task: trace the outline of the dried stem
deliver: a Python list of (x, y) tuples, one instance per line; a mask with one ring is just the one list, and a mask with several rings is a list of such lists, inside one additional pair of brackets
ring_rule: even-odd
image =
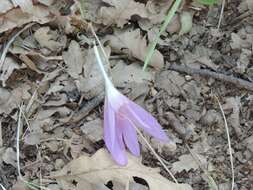
[(235, 189), (234, 188), (235, 179), (234, 174), (233, 158), (232, 151), (230, 138), (228, 126), (225, 114), (224, 113), (223, 109), (219, 100), (217, 96), (215, 96), (215, 97), (217, 101), (222, 114), (224, 120), (225, 126), (227, 137), (229, 149), (230, 159), (231, 168), (232, 178), (231, 190)]
[(221, 23), (223, 16), (224, 11), (225, 3), (226, 0), (223, 0), (222, 3), (222, 5), (220, 15), (218, 24), (217, 28), (219, 31)]
[(0, 188), (1, 186), (2, 190), (6, 190), (6, 189), (0, 182)]
[(169, 174), (172, 178), (177, 185), (178, 183), (178, 181), (177, 180), (172, 173), (168, 168), (164, 162), (161, 158), (156, 152), (148, 141), (143, 135), (139, 129), (134, 125), (133, 125), (135, 129), (139, 135), (144, 141), (148, 147), (157, 159), (162, 165), (163, 167)]
[(16, 143), (16, 154), (17, 164), (18, 176), (21, 181), (27, 186), (31, 189), (34, 190), (40, 190), (38, 189), (46, 190), (50, 190), (50, 189), (33, 183), (31, 182), (26, 181), (23, 177), (21, 173), (20, 160), (20, 129), (22, 128), (23, 124), (22, 117), (23, 113), (23, 109), (24, 105), (23, 105), (19, 106), (18, 125), (17, 123)]
[(191, 68), (187, 66), (174, 64), (170, 64), (168, 68), (169, 70), (173, 70), (181, 73), (185, 73), (191, 75), (197, 75), (205, 77), (210, 77), (215, 79), (218, 80), (233, 84), (234, 85), (240, 88), (242, 88), (246, 89), (250, 91), (253, 91), (253, 82), (251, 82), (238, 78), (231, 76), (226, 75), (221, 73), (214, 72), (206, 69), (197, 69)]

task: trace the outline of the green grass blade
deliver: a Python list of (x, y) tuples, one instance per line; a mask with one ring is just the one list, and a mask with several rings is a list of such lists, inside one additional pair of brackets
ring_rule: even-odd
[(182, 0), (176, 0), (171, 8), (168, 13), (164, 20), (164, 21), (159, 31), (155, 37), (154, 41), (151, 43), (148, 49), (148, 52), (145, 58), (143, 69), (144, 70), (145, 70), (149, 63), (151, 59), (154, 52), (156, 46), (161, 35), (166, 29), (168, 25), (171, 21), (173, 17), (178, 9), (180, 5)]
[(196, 1), (205, 5), (209, 5), (210, 6), (215, 4), (218, 3), (218, 0), (198, 0)]

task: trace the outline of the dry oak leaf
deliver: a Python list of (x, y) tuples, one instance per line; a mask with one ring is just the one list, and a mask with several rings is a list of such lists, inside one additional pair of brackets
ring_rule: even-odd
[[(64, 39), (62, 39), (62, 42), (58, 42), (57, 39), (60, 36), (54, 31), (50, 30), (50, 27), (42, 27), (38, 29), (34, 34), (35, 39), (37, 40), (41, 47), (43, 47), (47, 48), (52, 51), (56, 51), (64, 47), (65, 46)], [(62, 36), (63, 38), (65, 37), (63, 36)]]
[(6, 86), (6, 82), (11, 75), (14, 71), (15, 70), (20, 68), (20, 67), (15, 60), (11, 57), (7, 56), (4, 61), (3, 67), (1, 68), (0, 81), (2, 81), (2, 85), (5, 87)]
[(127, 23), (131, 18), (132, 16), (137, 15), (142, 18), (146, 18), (148, 17), (148, 13), (147, 12), (144, 4), (137, 2), (136, 2), (133, 0), (126, 0), (122, 1), (114, 0), (104, 0), (102, 1), (110, 5), (109, 7), (102, 7), (99, 12), (99, 16), (101, 21), (104, 25), (108, 25), (116, 23), (118, 27), (123, 27), (123, 25)]
[[(181, 172), (185, 170), (187, 172), (192, 169), (195, 170), (199, 168), (199, 166), (198, 164), (194, 159), (191, 154), (186, 154), (184, 155), (183, 155), (179, 157), (179, 161), (173, 163), (172, 166), (172, 171), (178, 173), (176, 172)], [(205, 157), (199, 154), (196, 154), (198, 157), (201, 163), (201, 164), (206, 165), (207, 162)]]
[(141, 83), (147, 83), (147, 81), (151, 81), (154, 78), (151, 72), (147, 72), (143, 71), (140, 65), (135, 63), (128, 65), (123, 62), (118, 62), (113, 68), (111, 73), (113, 80), (114, 85), (119, 86), (117, 87), (122, 87), (127, 86), (125, 85), (132, 82)]
[(175, 184), (159, 174), (159, 169), (155, 168), (150, 168), (145, 166), (141, 164), (141, 160), (135, 157), (128, 153), (128, 165), (124, 167), (117, 165), (111, 158), (110, 154), (104, 149), (100, 149), (91, 157), (86, 156), (82, 156), (77, 159), (72, 161), (61, 170), (57, 172), (53, 172), (50, 177), (56, 179), (59, 185), (70, 180), (75, 180), (77, 183), (82, 181), (86, 181), (93, 184), (105, 184), (111, 180), (115, 180), (122, 184), (126, 184), (133, 181), (133, 177), (143, 178), (147, 183), (150, 189), (151, 190), (159, 190), (163, 189), (170, 190), (191, 190), (192, 188), (187, 184)]
[[(101, 72), (97, 63), (97, 61), (94, 54), (94, 49), (92, 48), (88, 50), (87, 55), (84, 60), (83, 71), (83, 75), (85, 76), (80, 76), (78, 80), (75, 81), (78, 88), (83, 94), (86, 99), (90, 99), (96, 96), (102, 92), (104, 88), (104, 80), (101, 74)], [(104, 47), (104, 49), (108, 57), (110, 56), (110, 53), (111, 51), (109, 47)], [(106, 72), (108, 69), (109, 65), (105, 63), (107, 62), (104, 59), (103, 63), (104, 61)]]
[[(116, 32), (114, 33), (116, 34), (107, 36), (106, 39), (110, 41), (109, 42), (110, 45), (113, 50), (122, 51), (129, 54), (129, 55), (134, 57), (142, 61), (144, 61), (148, 50), (147, 42), (145, 38), (146, 37), (142, 37), (139, 29), (135, 29), (137, 30), (128, 30), (121, 32)], [(164, 62), (162, 54), (157, 50), (155, 50), (150, 62), (150, 65), (154, 67), (159, 69), (163, 67), (164, 66)]]
[(70, 76), (74, 78), (78, 78), (82, 71), (82, 69), (84, 62), (84, 58), (85, 56), (81, 49), (79, 44), (75, 41), (73, 39), (70, 43), (69, 47), (67, 52), (63, 52), (63, 58), (67, 66), (67, 71)]
[(24, 12), (19, 8), (16, 8), (9, 11), (6, 14), (0, 15), (0, 33), (7, 31), (16, 27), (19, 27), (23, 25), (24, 24), (32, 22), (37, 22), (41, 24), (44, 24), (50, 21), (54, 18), (47, 7), (39, 5), (34, 5), (33, 7), (33, 11), (32, 13), (28, 13)]
[(0, 88), (0, 95), (1, 93), (0, 100), (0, 114), (4, 113), (5, 114), (9, 114), (13, 111), (12, 110), (17, 108), (23, 100), (27, 100), (31, 97), (28, 91), (30, 90), (30, 86), (27, 85), (27, 84), (23, 84), (18, 87), (12, 90), (13, 91), (8, 90), (5, 88)]

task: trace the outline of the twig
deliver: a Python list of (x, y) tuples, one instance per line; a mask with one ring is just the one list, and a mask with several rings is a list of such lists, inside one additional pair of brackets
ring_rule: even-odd
[(2, 136), (3, 138), (2, 131), (2, 121), (0, 119), (0, 149), (3, 145), (3, 139)]
[[(163, 167), (169, 174), (172, 178), (177, 185), (178, 183), (178, 181), (177, 180), (172, 173), (168, 168), (164, 162), (161, 158), (156, 152), (147, 140), (143, 135), (139, 129), (133, 124), (133, 125), (135, 129), (139, 135), (144, 141), (148, 147), (157, 159), (162, 165)], [(130, 119), (129, 121), (131, 122)]]
[(6, 190), (6, 189), (0, 182), (0, 188), (1, 186), (2, 190)]
[(220, 15), (218, 24), (217, 28), (219, 31), (221, 23), (223, 16), (224, 11), (225, 3), (226, 0), (223, 0), (222, 3), (222, 5)]
[(227, 136), (229, 151), (230, 157), (231, 171), (232, 175), (231, 190), (235, 189), (234, 188), (235, 178), (234, 180), (235, 176), (234, 178), (234, 173), (233, 158), (232, 151), (230, 138), (228, 126), (225, 114), (224, 113), (223, 109), (219, 100), (217, 96), (215, 96), (215, 97), (217, 101), (223, 117), (225, 125), (226, 132)]
[(226, 74), (219, 73), (204, 69), (197, 69), (191, 68), (187, 66), (178, 65), (174, 64), (171, 64), (168, 68), (169, 70), (173, 70), (178, 72), (185, 73), (191, 75), (197, 75), (205, 77), (209, 77), (222, 81), (233, 84), (239, 88), (243, 88), (250, 91), (253, 91), (253, 82), (250, 82), (243, 79), (236, 78), (232, 76), (224, 75)]
[(104, 99), (104, 92), (102, 92), (97, 96), (95, 97), (84, 105), (79, 112), (73, 115), (68, 123), (76, 123), (80, 121), (86, 116), (88, 115), (90, 111), (91, 111), (101, 103)]

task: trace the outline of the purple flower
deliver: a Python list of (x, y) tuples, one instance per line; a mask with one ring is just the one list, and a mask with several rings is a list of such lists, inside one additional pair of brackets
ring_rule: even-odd
[(130, 100), (119, 92), (113, 85), (107, 75), (105, 71), (100, 57), (96, 46), (94, 46), (95, 54), (99, 65), (105, 79), (106, 94), (104, 108), (104, 139), (106, 146), (111, 154), (113, 158), (118, 164), (123, 165), (127, 165), (127, 157), (125, 152), (126, 146), (133, 155), (138, 156), (140, 155), (140, 149), (138, 141), (137, 134), (135, 128), (138, 127), (142, 129), (149, 134), (159, 140), (167, 142), (168, 138), (155, 118), (141, 107)]

